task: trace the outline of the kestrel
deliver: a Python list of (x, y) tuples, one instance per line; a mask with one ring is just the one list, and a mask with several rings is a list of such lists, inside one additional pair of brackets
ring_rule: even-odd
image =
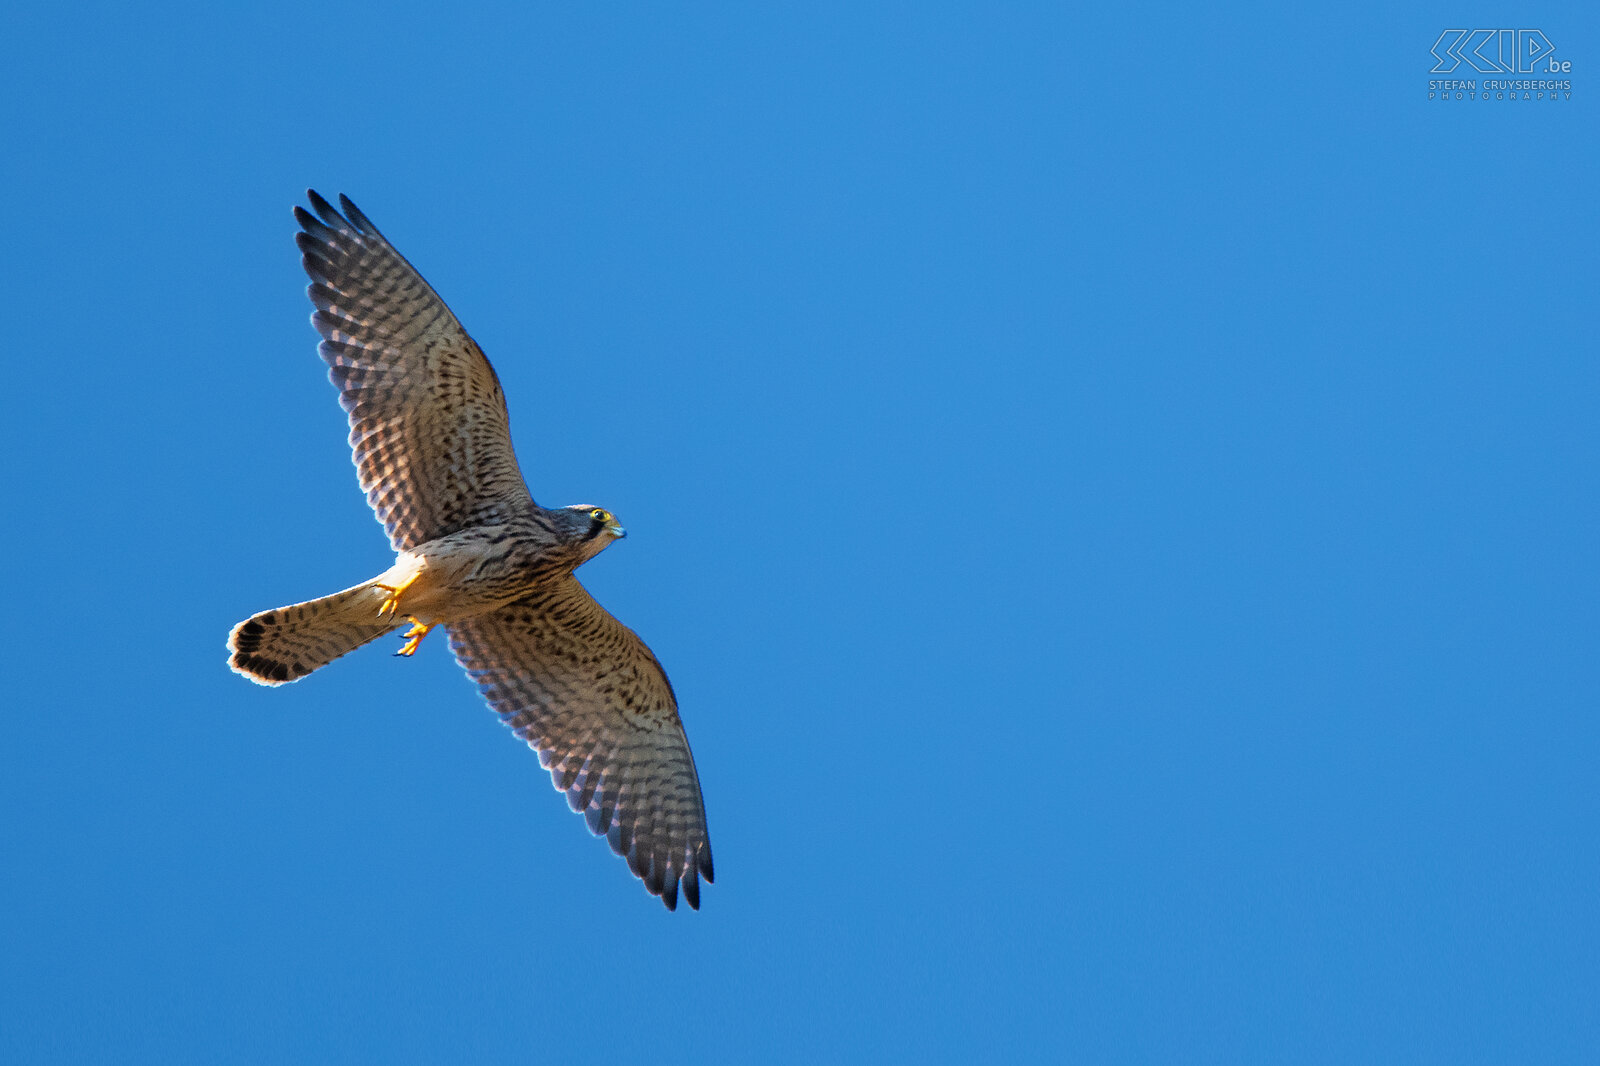
[(314, 214), (294, 208), (320, 350), (348, 417), (353, 458), (362, 486), (398, 557), (382, 575), (332, 595), (256, 614), (230, 631), (231, 669), (265, 686), (292, 682), (408, 622), (398, 655), (410, 656), (433, 627), (444, 625), (455, 657), (502, 720), (535, 750), (557, 787), (668, 910), (675, 909), (680, 885), (690, 907), (699, 907), (700, 878), (713, 881), (713, 865), (700, 786), (671, 685), (650, 649), (592, 598), (574, 576), (575, 569), (625, 534), (610, 511), (588, 504), (548, 510), (532, 500), (514, 456), (504, 395), (491, 364), (438, 295), (348, 198), (340, 196), (342, 214), (314, 191), (307, 192)]

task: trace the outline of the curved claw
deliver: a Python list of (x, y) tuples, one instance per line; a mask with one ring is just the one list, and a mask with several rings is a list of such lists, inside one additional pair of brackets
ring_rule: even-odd
[(373, 587), (385, 590), (387, 595), (380, 605), (378, 611), (379, 618), (386, 618), (397, 614), (402, 594), (416, 582), (420, 574), (414, 574), (398, 586), (377, 584)]
[(412, 626), (403, 636), (407, 641), (395, 654), (399, 656), (410, 657), (415, 653), (423, 639), (437, 623), (425, 625), (415, 618), (410, 616)]

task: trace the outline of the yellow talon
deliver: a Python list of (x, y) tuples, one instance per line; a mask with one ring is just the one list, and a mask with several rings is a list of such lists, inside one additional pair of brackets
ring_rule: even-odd
[(374, 587), (385, 590), (388, 594), (379, 607), (378, 614), (380, 618), (391, 616), (397, 612), (401, 595), (415, 583), (420, 575), (420, 573), (411, 576), (398, 586), (392, 586), (379, 584)]
[(402, 635), (406, 638), (406, 642), (396, 654), (400, 656), (409, 657), (414, 654), (424, 637), (434, 628), (434, 624), (425, 625), (411, 616), (412, 627)]

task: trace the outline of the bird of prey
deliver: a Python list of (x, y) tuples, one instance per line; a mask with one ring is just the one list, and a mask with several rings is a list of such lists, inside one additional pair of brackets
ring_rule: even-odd
[(713, 865), (700, 786), (671, 685), (648, 647), (593, 599), (573, 574), (625, 532), (607, 509), (587, 504), (548, 509), (533, 501), (514, 456), (505, 398), (489, 361), (434, 290), (348, 198), (340, 196), (341, 213), (314, 191), (307, 191), (312, 211), (294, 208), (320, 351), (350, 424), (349, 439), (361, 486), (397, 553), (393, 567), (376, 577), (329, 596), (259, 613), (233, 628), (228, 639), (231, 669), (265, 686), (292, 682), (408, 622), (399, 655), (410, 656), (435, 626), (445, 627), (452, 651), (495, 713), (538, 753), (558, 789), (670, 911), (680, 892), (698, 910), (701, 878), (713, 881)]

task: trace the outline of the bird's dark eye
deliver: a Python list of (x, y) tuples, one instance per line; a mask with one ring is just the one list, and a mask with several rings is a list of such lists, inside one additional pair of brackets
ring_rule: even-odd
[(597, 508), (590, 511), (590, 516), (595, 522), (604, 524), (609, 521), (609, 516), (605, 510)]

